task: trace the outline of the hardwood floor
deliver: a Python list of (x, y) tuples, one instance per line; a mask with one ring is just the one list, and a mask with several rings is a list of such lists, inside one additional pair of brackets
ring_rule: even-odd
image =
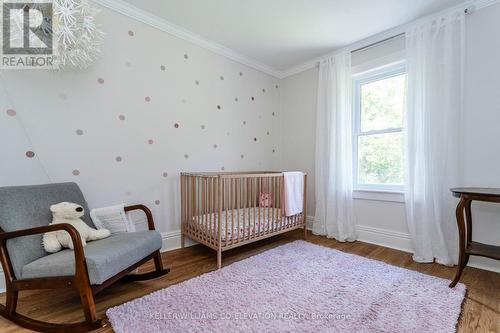
[[(96, 299), (98, 315), (103, 317), (106, 309), (123, 303), (212, 270), (216, 269), (216, 252), (200, 245), (163, 253), (164, 266), (172, 270), (167, 276), (149, 281), (128, 283), (120, 282), (102, 292)], [(500, 332), (500, 274), (473, 268), (466, 267), (460, 281), (466, 284), (468, 289), (457, 331), (462, 332)], [(55, 322), (75, 322), (83, 319), (78, 296), (73, 291), (33, 291), (21, 293), (18, 308), (19, 312), (43, 320)], [(456, 269), (436, 264), (419, 264), (412, 261), (410, 254), (395, 250), (361, 242), (347, 243), (340, 243), (330, 239), (309, 234), (308, 241), (347, 252), (382, 261), (397, 266), (448, 279), (452, 279)], [(225, 252), (223, 256), (223, 266), (228, 265), (234, 262), (282, 244), (298, 239), (302, 239), (302, 231), (295, 231)], [(4, 333), (19, 332), (30, 332), (19, 327), (0, 317), (0, 332)], [(113, 332), (109, 325), (94, 332)], [(153, 268), (152, 263), (147, 263), (140, 270), (148, 270)], [(5, 297), (0, 293), (0, 302), (5, 303)]]

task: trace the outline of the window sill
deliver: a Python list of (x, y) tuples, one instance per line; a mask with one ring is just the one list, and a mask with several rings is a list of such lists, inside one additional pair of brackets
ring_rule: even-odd
[(380, 201), (397, 202), (404, 203), (405, 201), (404, 196), (404, 192), (398, 191), (369, 190), (364, 189), (362, 190), (353, 190), (353, 199), (363, 200)]

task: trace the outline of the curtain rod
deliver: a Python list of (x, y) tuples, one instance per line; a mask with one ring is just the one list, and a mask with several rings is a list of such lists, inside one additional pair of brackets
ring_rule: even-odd
[(389, 41), (403, 36), (405, 35), (404, 31), (403, 33), (398, 34), (384, 39), (370, 44), (359, 48), (351, 51), (351, 53), (353, 53), (364, 50)]
[[(384, 39), (370, 44), (356, 49), (351, 51), (351, 53), (355, 53), (384, 43), (398, 38), (402, 37), (406, 34), (404, 32)], [(464, 9), (464, 13), (467, 14), (471, 14), (474, 12), (475, 8), (473, 5)]]

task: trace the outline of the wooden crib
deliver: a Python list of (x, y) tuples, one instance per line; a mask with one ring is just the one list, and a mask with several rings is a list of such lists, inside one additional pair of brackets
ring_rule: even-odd
[(306, 238), (306, 216), (305, 212), (306, 202), (307, 174), (304, 174), (303, 212), (292, 216), (285, 216), (283, 192), (284, 180), (282, 172), (258, 172), (188, 173), (182, 172), (181, 177), (181, 246), (184, 247), (186, 236), (217, 251), (217, 267), (221, 267), (223, 251), (296, 229), (303, 228)]

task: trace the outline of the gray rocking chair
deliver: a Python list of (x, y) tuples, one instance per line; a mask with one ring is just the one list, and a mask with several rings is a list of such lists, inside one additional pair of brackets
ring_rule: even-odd
[[(86, 213), (81, 219), (90, 226), (94, 227), (90, 218), (87, 204), (77, 183), (59, 183), (46, 185), (7, 187), (0, 188), (0, 258), (6, 280), (6, 305), (0, 305), (0, 315), (21, 326), (33, 330), (44, 332), (84, 332), (104, 326), (105, 320), (97, 318), (94, 295), (120, 279), (135, 280), (143, 280), (155, 278), (168, 273), (169, 269), (163, 269), (160, 253), (162, 242), (160, 234), (155, 229), (151, 211), (145, 206), (141, 205), (127, 206), (124, 211), (141, 210), (146, 214), (149, 231), (117, 234), (104, 239), (90, 242), (83, 249), (79, 233), (69, 224), (48, 225), (52, 219), (50, 205), (65, 201), (77, 203), (84, 207)], [(74, 288), (79, 293), (85, 317), (83, 322), (67, 324), (58, 324), (39, 321), (20, 314), (16, 310), (19, 291), (37, 289), (59, 289), (62, 288)], [(65, 230), (71, 235), (75, 251), (67, 249), (53, 254), (46, 253), (41, 242), (43, 233), (56, 230)], [(154, 260), (155, 270), (147, 273), (126, 275), (150, 259)]]

